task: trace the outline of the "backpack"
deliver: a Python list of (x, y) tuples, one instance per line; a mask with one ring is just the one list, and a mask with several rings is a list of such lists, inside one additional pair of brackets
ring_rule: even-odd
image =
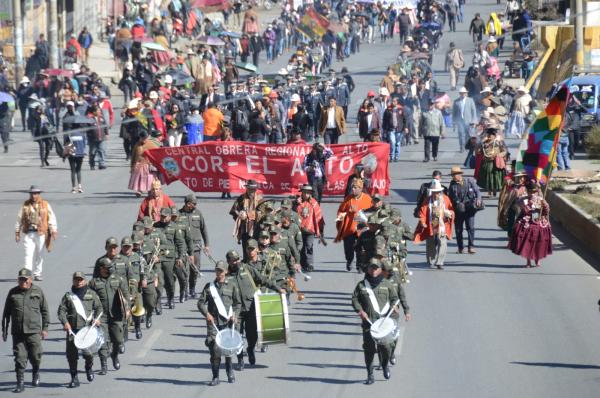
[(238, 132), (244, 132), (249, 130), (249, 122), (247, 113), (245, 111), (238, 109), (237, 109), (233, 112), (235, 112), (234, 119), (233, 117), (234, 122), (233, 126), (237, 133)]

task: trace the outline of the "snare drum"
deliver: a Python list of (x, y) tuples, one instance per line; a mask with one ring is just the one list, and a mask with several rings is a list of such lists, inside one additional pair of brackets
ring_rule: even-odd
[(238, 354), (242, 351), (244, 345), (242, 335), (233, 328), (225, 328), (218, 332), (215, 338), (215, 343), (219, 348), (223, 356), (230, 357), (236, 356)]
[(275, 293), (265, 293), (257, 292), (254, 296), (255, 311), (257, 324), (258, 340), (258, 345), (267, 344), (287, 344), (289, 339), (289, 319), (287, 301), (285, 294)]
[(100, 327), (92, 326), (86, 326), (78, 331), (74, 338), (74, 345), (82, 351), (87, 352), (92, 354), (95, 353), (104, 345), (105, 341), (104, 333)]
[(397, 322), (393, 319), (388, 317), (389, 318), (381, 318), (371, 324), (370, 333), (376, 344), (382, 345), (386, 345), (394, 342), (397, 338), (399, 334), (399, 330)]

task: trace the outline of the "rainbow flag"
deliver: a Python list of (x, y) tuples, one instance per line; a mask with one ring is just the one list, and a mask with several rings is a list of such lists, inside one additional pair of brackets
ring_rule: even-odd
[(550, 99), (548, 104), (529, 127), (524, 136), (520, 145), (516, 165), (516, 171), (525, 171), (530, 178), (535, 178), (540, 184), (545, 184), (549, 181), (556, 157), (556, 150), (560, 134), (563, 124), (565, 111), (568, 99), (570, 94), (566, 84)]
[(326, 32), (329, 27), (330, 23), (328, 19), (316, 11), (311, 7), (306, 9), (305, 15), (301, 19), (299, 23), (296, 27), (296, 29), (308, 37), (313, 40), (320, 40)]

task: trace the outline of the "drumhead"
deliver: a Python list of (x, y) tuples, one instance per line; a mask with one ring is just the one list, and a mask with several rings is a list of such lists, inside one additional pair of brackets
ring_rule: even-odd
[(216, 342), (219, 347), (225, 350), (231, 350), (236, 349), (243, 345), (243, 339), (240, 333), (233, 329), (228, 328), (220, 331), (219, 332), (216, 337)]
[(382, 338), (388, 335), (393, 332), (396, 328), (396, 322), (391, 318), (380, 318), (372, 324), (371, 329), (370, 327), (370, 332), (373, 338), (378, 339)]
[(95, 344), (99, 334), (100, 329), (94, 326), (86, 326), (78, 331), (78, 332), (75, 336), (74, 343), (77, 348), (82, 349), (86, 349), (91, 347)]

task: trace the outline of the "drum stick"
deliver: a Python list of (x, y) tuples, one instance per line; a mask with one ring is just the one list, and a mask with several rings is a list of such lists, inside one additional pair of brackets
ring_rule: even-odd
[(299, 272), (303, 277), (304, 281), (310, 281), (312, 277), (311, 276), (306, 274), (301, 270), (299, 270)]
[[(97, 317), (98, 318), (94, 319), (91, 325), (94, 325), (100, 318), (103, 314), (103, 311), (101, 311)], [(87, 330), (84, 336), (84, 341), (87, 336), (87, 335), (91, 329), (91, 328)]]
[(388, 313), (385, 318), (385, 319), (389, 318), (392, 313), (394, 309), (400, 302), (399, 298), (393, 305), (388, 312)]

